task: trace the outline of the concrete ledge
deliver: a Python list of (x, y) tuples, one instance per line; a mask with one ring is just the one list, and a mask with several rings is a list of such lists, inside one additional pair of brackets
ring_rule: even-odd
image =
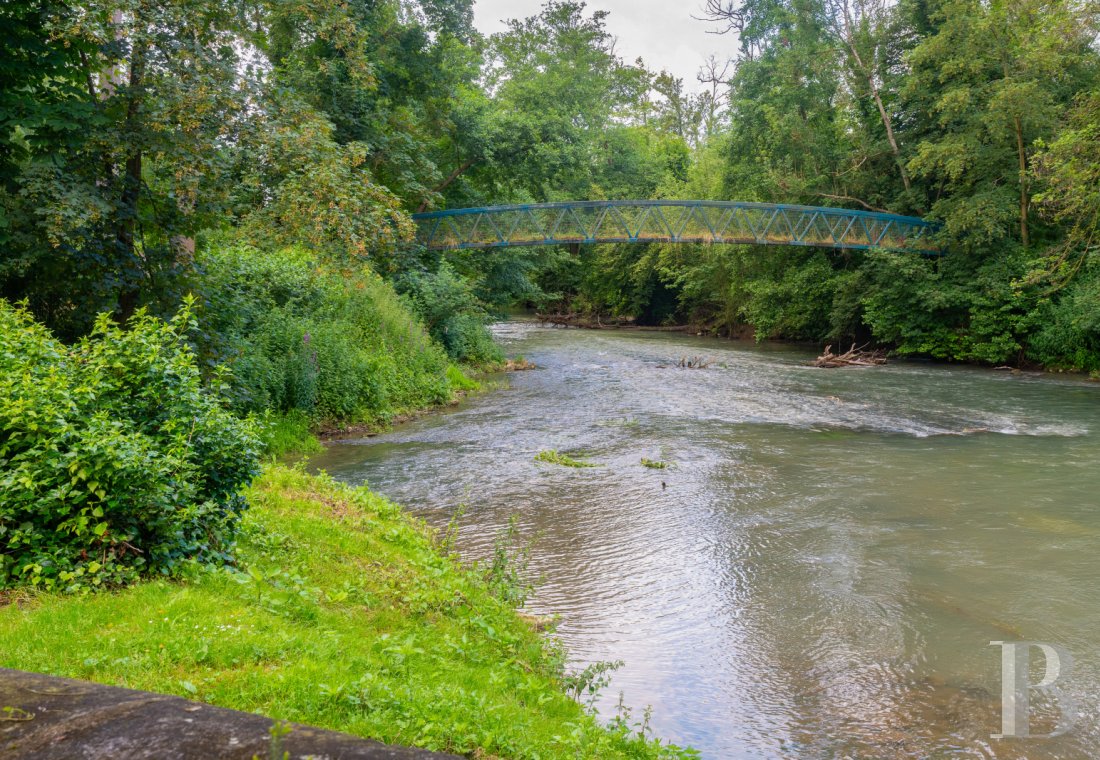
[[(0, 668), (0, 758), (33, 758), (37, 760), (213, 760), (220, 757), (235, 760), (269, 759), (272, 753), (271, 718), (211, 706), (176, 697)], [(281, 750), (291, 757), (342, 760), (439, 760), (456, 756), (388, 745), (344, 734), (290, 723), (290, 732), (281, 738)]]

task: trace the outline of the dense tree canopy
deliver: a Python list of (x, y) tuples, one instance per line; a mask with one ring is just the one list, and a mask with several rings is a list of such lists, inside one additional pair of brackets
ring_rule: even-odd
[[(158, 3), (141, 0), (12, 0), (0, 10), (6, 31), (0, 65), (0, 295), (20, 300), (65, 339), (83, 335), (101, 310), (125, 319), (142, 304), (167, 315), (202, 276), (203, 249), (242, 244), (238, 251), (304, 246), (334, 267), (370, 268), (389, 279), (451, 350), (485, 344), (482, 323), (496, 310), (514, 304), (699, 324), (717, 331), (811, 340), (872, 339), (905, 353), (990, 362), (1023, 361), (1086, 369), (1100, 367), (1095, 256), (1100, 13), (1092, 0), (709, 0), (704, 10), (714, 31), (729, 32), (728, 57), (702, 61), (697, 83), (619, 57), (605, 13), (571, 0), (550, 0), (533, 17), (508, 20), (505, 30), (486, 40), (473, 28), (473, 0), (324, 0), (320, 2), (204, 0)], [(884, 253), (846, 254), (739, 247), (607, 246), (596, 250), (431, 254), (412, 245), (412, 211), (493, 203), (636, 197), (691, 197), (807, 203), (927, 215), (943, 222), (945, 256), (936, 262)]]

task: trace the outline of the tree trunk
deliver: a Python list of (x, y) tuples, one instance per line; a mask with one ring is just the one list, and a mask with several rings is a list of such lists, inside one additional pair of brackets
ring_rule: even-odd
[[(432, 189), (431, 193), (437, 193), (441, 192), (452, 183), (475, 163), (475, 159), (470, 158), (457, 167), (441, 184)], [(426, 199), (417, 209), (417, 213), (423, 212), (427, 210), (428, 202)]]
[(905, 191), (910, 190), (910, 180), (901, 158), (900, 151), (894, 132), (892, 124), (892, 119), (885, 108), (879, 89), (874, 79), (873, 73), (865, 66), (851, 35), (850, 24), (845, 29), (845, 41), (856, 63), (867, 82), (887, 134), (887, 138), (899, 170)]
[(906, 191), (910, 190), (910, 180), (900, 155), (900, 150), (893, 131), (892, 124), (892, 120), (885, 108), (878, 89), (871, 76), (868, 76), (868, 83), (870, 87), (886, 131), (888, 140), (900, 173)]
[(1027, 248), (1030, 243), (1028, 216), (1030, 204), (1027, 169), (1027, 157), (1020, 116), (1014, 116), (1014, 124), (1018, 155), (1019, 174), (1020, 210), (1020, 234), (1022, 244)]
[(123, 260), (122, 285), (119, 296), (117, 315), (120, 322), (124, 324), (134, 313), (140, 300), (140, 286), (141, 270), (135, 237), (142, 182), (142, 170), (143, 156), (141, 146), (135, 143), (145, 67), (146, 47), (142, 44), (135, 44), (130, 65), (125, 135), (131, 142), (126, 161), (116, 231), (117, 246)]

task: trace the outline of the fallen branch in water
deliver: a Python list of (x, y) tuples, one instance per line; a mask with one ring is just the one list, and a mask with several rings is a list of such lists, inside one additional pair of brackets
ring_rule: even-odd
[(682, 357), (676, 366), (680, 368), (697, 369), (706, 369), (711, 365), (712, 361), (709, 359), (697, 356), (695, 357)]
[(536, 319), (540, 324), (565, 327), (577, 327), (587, 329), (605, 329), (623, 327), (633, 327), (635, 323), (634, 317), (601, 317), (598, 313), (594, 315), (584, 315), (573, 313), (564, 313), (550, 314), (536, 313)]
[(814, 360), (813, 365), (817, 367), (832, 368), (851, 366), (866, 367), (883, 365), (888, 362), (884, 351), (878, 350), (865, 351), (865, 347), (856, 348), (854, 344), (845, 354), (833, 354), (831, 345), (826, 346), (823, 354)]

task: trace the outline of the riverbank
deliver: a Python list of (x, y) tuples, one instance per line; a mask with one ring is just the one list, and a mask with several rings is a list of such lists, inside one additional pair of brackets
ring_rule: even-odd
[[(753, 328), (749, 325), (740, 325), (734, 328), (726, 328), (725, 332), (713, 325), (692, 323), (673, 325), (639, 325), (633, 317), (595, 318), (581, 314), (535, 314), (535, 321), (545, 326), (594, 330), (678, 333), (738, 342), (755, 341)], [(1010, 369), (1017, 371), (1079, 376), (1094, 381), (1100, 381), (1100, 370), (1071, 369), (1048, 366), (1021, 358), (1014, 364), (994, 364), (977, 361), (955, 361), (912, 354), (901, 354), (898, 358), (919, 361), (930, 361), (938, 364), (971, 366), (1001, 370)], [(820, 341), (794, 340), (782, 338), (768, 338), (767, 342), (820, 351), (824, 344)], [(876, 351), (894, 353), (890, 348), (868, 342), (865, 345)], [(840, 346), (849, 345), (841, 341)]]
[(247, 493), (251, 506), (243, 520), (236, 569), (214, 571), (198, 568), (183, 582), (149, 581), (116, 592), (75, 596), (13, 592), (0, 609), (0, 666), (189, 697), (213, 704), (396, 743), (483, 757), (663, 757), (674, 752), (636, 734), (637, 726), (603, 726), (567, 693), (560, 648), (542, 638), (503, 602), (476, 569), (463, 568), (423, 525), (380, 496), (280, 466), (270, 466)]
[(395, 426), (455, 406), (470, 395), (482, 391), (484, 385), (468, 375), (479, 370), (472, 368), (463, 369), (451, 363), (447, 368), (446, 375), (449, 386), (449, 395), (446, 401), (402, 408), (387, 414), (366, 414), (353, 419), (314, 421), (300, 411), (271, 414), (266, 419), (263, 441), (265, 454), (275, 459), (314, 454), (323, 451), (323, 443), (352, 435), (373, 436), (390, 430)]
[(329, 422), (311, 426), (307, 424), (288, 440), (288, 445), (272, 452), (275, 456), (290, 455), (306, 455), (320, 452), (325, 444), (352, 437), (370, 437), (390, 432), (396, 427), (457, 406), (470, 397), (491, 389), (491, 384), (485, 382), (490, 376), (536, 369), (536, 365), (519, 356), (511, 359), (460, 368), (453, 364), (447, 375), (453, 388), (449, 400), (443, 403), (411, 408), (385, 418), (378, 418), (361, 422)]

